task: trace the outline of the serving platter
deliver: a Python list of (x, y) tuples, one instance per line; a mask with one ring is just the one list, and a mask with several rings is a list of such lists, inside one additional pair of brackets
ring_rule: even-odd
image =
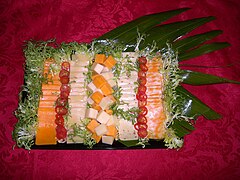
[[(25, 84), (20, 94), (19, 108), (14, 112), (19, 120), (13, 132), (13, 138), (19, 147), (23, 147), (27, 149), (110, 149), (173, 148), (182, 148), (184, 136), (194, 131), (194, 123), (200, 115), (209, 120), (222, 118), (219, 114), (182, 87), (182, 83), (194, 85), (206, 85), (220, 83), (234, 83), (239, 84), (239, 82), (216, 76), (188, 70), (182, 70), (179, 66), (180, 61), (187, 60), (229, 46), (227, 42), (206, 43), (223, 32), (218, 30), (210, 31), (185, 38), (181, 37), (194, 29), (215, 19), (211, 16), (161, 25), (164, 21), (189, 9), (183, 8), (145, 16), (125, 24), (109, 32), (88, 44), (75, 42), (56, 44), (55, 40), (43, 41), (28, 41), (24, 50), (26, 59), (25, 72)], [(55, 78), (60, 78), (61, 86), (70, 83), (59, 75), (65, 68), (67, 63), (72, 66), (67, 71), (78, 68), (85, 69), (83, 80), (87, 86), (93, 82), (103, 95), (100, 99), (112, 96), (120, 102), (121, 98), (117, 97), (115, 92), (120, 92), (114, 85), (110, 87), (113, 82), (104, 80), (104, 87), (93, 79), (102, 75), (102, 70), (107, 68), (106, 73), (114, 74), (116, 83), (121, 85), (121, 76), (124, 71), (125, 83), (133, 77), (125, 75), (135, 71), (135, 80), (131, 85), (132, 89), (140, 90), (140, 86), (152, 81), (151, 76), (152, 70), (159, 75), (154, 81), (161, 85), (161, 92), (158, 98), (161, 105), (161, 110), (147, 109), (146, 107), (150, 108), (149, 101), (151, 94), (145, 89), (144, 94), (140, 93), (143, 98), (139, 100), (139, 90), (134, 96), (134, 101), (139, 105), (130, 107), (139, 109), (132, 111), (112, 108), (113, 102), (107, 106), (103, 103), (93, 117), (93, 113), (97, 110), (93, 103), (101, 104), (96, 99), (92, 97), (95, 92), (86, 90), (88, 99), (84, 100), (87, 104), (86, 117), (88, 122), (84, 124), (84, 135), (81, 127), (78, 132), (79, 137), (85, 142), (84, 137), (88, 138), (88, 146), (80, 144), (73, 139), (70, 145), (65, 143), (67, 137), (75, 128), (66, 129), (64, 123), (68, 123), (67, 119), (72, 121), (72, 116), (65, 117), (65, 115), (73, 109), (73, 103), (69, 107), (65, 105), (60, 110), (67, 110), (64, 114), (64, 120), (61, 125), (61, 131), (59, 135), (59, 123), (49, 125), (44, 119), (41, 123), (42, 115), (40, 111), (42, 107), (41, 102), (45, 105), (43, 84), (47, 81), (46, 86), (49, 86), (49, 75), (51, 80)], [(134, 140), (121, 139), (121, 126), (115, 124), (114, 134), (109, 135), (110, 130), (105, 129), (114, 124), (108, 124), (109, 115), (133, 122), (130, 129), (135, 133)], [(161, 120), (157, 120), (161, 125), (155, 134), (151, 129), (152, 124), (150, 114), (160, 113), (165, 115)], [(49, 131), (39, 131), (40, 126), (52, 128), (51, 142), (58, 141), (52, 144), (44, 133)], [(77, 59), (73, 57), (84, 54), (91, 57), (83, 67), (83, 58)], [(149, 112), (142, 115), (143, 109), (139, 102), (144, 100), (147, 102), (144, 106)], [(139, 114), (147, 117), (146, 123), (140, 122)], [(53, 111), (59, 115), (59, 107), (54, 105)], [(47, 74), (43, 73), (47, 66), (51, 67)], [(134, 57), (126, 58), (123, 54), (128, 55), (134, 53)], [(103, 61), (97, 59), (98, 55), (105, 57)], [(147, 84), (147, 89), (157, 90)], [(145, 58), (146, 62), (142, 64), (140, 58)], [(58, 98), (61, 93), (51, 91), (51, 94), (57, 93)], [(98, 125), (92, 129), (91, 122)], [(68, 98), (70, 91), (66, 98), (74, 101), (74, 98)], [(138, 73), (145, 68), (144, 74)], [(143, 80), (143, 74), (146, 82), (142, 84)], [(129, 111), (131, 118), (127, 119)], [(103, 143), (97, 142), (102, 138)], [(89, 139), (90, 135), (97, 135)], [(158, 66), (151, 65), (158, 63)], [(104, 114), (104, 118), (99, 118)], [(41, 132), (43, 136), (38, 136)]]

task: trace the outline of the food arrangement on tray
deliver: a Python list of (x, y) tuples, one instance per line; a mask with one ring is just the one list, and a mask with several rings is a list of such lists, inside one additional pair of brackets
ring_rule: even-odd
[(46, 147), (66, 148), (71, 146), (78, 149), (89, 148), (112, 149), (136, 147), (144, 148), (159, 147), (178, 148), (183, 146), (183, 137), (194, 130), (194, 124), (198, 117), (202, 115), (207, 119), (219, 119), (221, 116), (189, 92), (183, 88), (182, 83), (197, 85), (220, 83), (239, 83), (239, 82), (211, 75), (193, 71), (179, 69), (179, 61), (190, 59), (228, 46), (226, 42), (204, 43), (220, 34), (221, 31), (216, 30), (184, 38), (179, 38), (196, 28), (214, 19), (213, 17), (206, 17), (156, 26), (168, 19), (189, 9), (185, 8), (145, 16), (123, 25), (109, 32), (88, 44), (75, 42), (58, 44), (53, 40), (45, 41), (28, 41), (24, 50), (26, 59), (24, 80), (24, 84), (20, 93), (19, 106), (15, 113), (18, 121), (13, 132), (13, 138), (19, 147), (23, 147), (27, 149)]

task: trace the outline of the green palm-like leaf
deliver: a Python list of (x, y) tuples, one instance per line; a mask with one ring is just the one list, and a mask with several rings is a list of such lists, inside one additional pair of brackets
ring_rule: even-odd
[(191, 94), (191, 93), (181, 86), (178, 86), (176, 89), (177, 93), (183, 98), (184, 98), (185, 102), (185, 107), (183, 107), (183, 111), (186, 116), (195, 118), (195, 119), (199, 116), (203, 115), (206, 119), (213, 120), (221, 118), (221, 115), (220, 115), (216, 112), (206, 105), (195, 96)]
[(225, 48), (229, 46), (230, 46), (230, 44), (225, 42), (214, 42), (216, 43), (206, 44), (205, 44), (199, 47), (188, 52), (186, 52), (179, 54), (179, 61), (187, 60), (192, 58), (206, 54), (211, 52)]
[(153, 14), (144, 16), (127, 23), (120, 26), (114, 29), (98, 38), (98, 40), (107, 39), (117, 40), (120, 42), (126, 43), (132, 40), (135, 40), (136, 42), (137, 35), (137, 31), (140, 33), (144, 33), (149, 30), (153, 28), (155, 26), (167, 20), (172, 17), (177, 15), (187, 10), (189, 10), (189, 8), (184, 8), (180, 9), (169, 11)]
[(178, 137), (183, 137), (188, 134), (192, 131), (196, 129), (191, 125), (191, 124), (184, 120), (179, 120), (175, 119), (173, 123), (172, 123), (170, 127), (174, 129), (175, 132)]
[(215, 31), (210, 31), (205, 33), (199, 34), (192, 36), (189, 37), (181, 40), (177, 40), (177, 41), (173, 43), (172, 48), (176, 50), (179, 53), (183, 53), (198, 46), (203, 43), (221, 34), (223, 32), (220, 30), (213, 30)]
[(190, 32), (200, 26), (215, 19), (214, 17), (210, 16), (211, 17), (198, 18), (190, 20), (177, 22), (160, 26), (154, 28), (146, 32), (147, 36), (146, 40), (139, 46), (142, 48), (150, 44), (154, 41), (155, 41), (159, 49), (165, 47), (167, 42), (170, 43), (182, 36)]
[(183, 78), (183, 83), (193, 85), (206, 85), (210, 84), (227, 83), (231, 83), (240, 84), (240, 82), (232, 80), (227, 79), (225, 78), (221, 78), (221, 77), (208, 74), (198, 72), (187, 70), (181, 70), (181, 72), (179, 73)]

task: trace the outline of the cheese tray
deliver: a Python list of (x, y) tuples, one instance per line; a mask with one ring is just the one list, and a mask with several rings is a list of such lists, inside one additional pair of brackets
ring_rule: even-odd
[(13, 138), (18, 146), (27, 149), (128, 149), (182, 148), (184, 136), (191, 133), (195, 129), (194, 124), (199, 116), (203, 116), (207, 119), (220, 119), (220, 115), (184, 88), (181, 84), (206, 85), (220, 83), (234, 83), (239, 84), (239, 82), (216, 76), (188, 70), (182, 70), (179, 65), (180, 61), (187, 60), (229, 46), (227, 42), (221, 42), (206, 44), (207, 41), (219, 35), (222, 31), (216, 30), (183, 38), (179, 38), (206, 23), (212, 21), (214, 17), (199, 18), (157, 26), (168, 19), (189, 9), (183, 8), (144, 16), (121, 26), (88, 43), (73, 42), (57, 44), (55, 40), (43, 41), (37, 41), (31, 40), (27, 42), (24, 51), (26, 59), (24, 69), (24, 84), (19, 95), (19, 106), (15, 113), (18, 121), (13, 132)]

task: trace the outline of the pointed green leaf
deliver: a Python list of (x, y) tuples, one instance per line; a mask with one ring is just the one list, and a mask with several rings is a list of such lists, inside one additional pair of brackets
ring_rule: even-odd
[(195, 130), (195, 129), (192, 124), (191, 124), (188, 122), (184, 120), (178, 120), (178, 123), (183, 127), (189, 131), (191, 131)]
[(195, 96), (191, 94), (191, 93), (181, 86), (178, 86), (176, 89), (177, 93), (182, 97), (186, 100), (185, 101), (186, 107), (183, 108), (184, 114), (187, 116), (197, 118), (197, 117), (202, 115), (206, 118), (210, 120), (218, 119), (221, 118), (221, 115), (220, 115), (205, 104), (201, 101)]
[(135, 40), (136, 42), (137, 34), (137, 29), (141, 34), (143, 33), (157, 25), (167, 20), (172, 17), (177, 15), (189, 9), (190, 8), (180, 8), (182, 9), (178, 9), (164, 12), (143, 16), (139, 18), (125, 24), (114, 29), (98, 38), (98, 40), (107, 39), (118, 40), (126, 44), (128, 42), (132, 40)]
[(146, 32), (147, 36), (148, 35), (144, 42), (140, 45), (140, 48), (142, 48), (150, 44), (152, 44), (153, 41), (155, 41), (159, 49), (160, 49), (166, 46), (166, 43), (171, 43), (178, 38), (190, 32), (200, 26), (215, 19), (214, 17), (210, 16), (208, 17), (199, 18), (183, 21), (177, 22), (159, 26), (152, 29)]
[(171, 124), (171, 126), (174, 130), (177, 136), (180, 137), (184, 137), (186, 135), (190, 133), (190, 131), (183, 127), (179, 121), (180, 120), (174, 120), (173, 124)]
[(205, 54), (218, 50), (222, 49), (226, 47), (230, 46), (230, 44), (225, 42), (214, 42), (216, 43), (206, 44), (205, 44), (199, 47), (188, 52), (186, 52), (179, 54), (179, 61), (187, 60), (195, 57), (200, 56), (204, 54)]
[(137, 146), (138, 145), (136, 144), (140, 142), (137, 140), (132, 140), (126, 141), (118, 140), (118, 142), (119, 142), (124, 145), (124, 146), (129, 147)]
[(205, 85), (210, 84), (227, 83), (231, 83), (240, 84), (240, 82), (232, 80), (226, 79), (227, 78), (222, 78), (218, 76), (203, 73), (187, 70), (181, 70), (180, 74), (183, 78), (183, 83), (193, 85)]
[(172, 48), (178, 51), (178, 53), (182, 53), (199, 45), (209, 40), (210, 40), (215, 37), (222, 33), (222, 31), (218, 30), (213, 30), (215, 31), (211, 31), (204, 33), (195, 35), (184, 39), (178, 40), (177, 41), (173, 43)]

